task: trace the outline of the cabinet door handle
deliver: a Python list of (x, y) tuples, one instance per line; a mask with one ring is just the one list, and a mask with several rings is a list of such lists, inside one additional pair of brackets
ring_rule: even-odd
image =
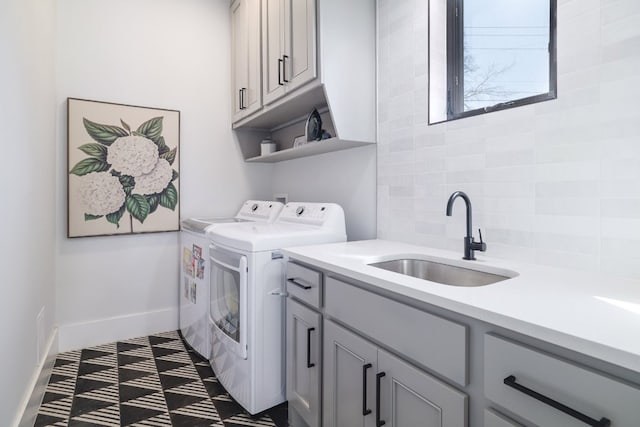
[(362, 366), (363, 387), (362, 385), (363, 389), (362, 395), (363, 393), (362, 408), (362, 415), (365, 416), (371, 413), (371, 409), (367, 409), (367, 370), (371, 368), (373, 364), (369, 363), (368, 363)]
[(246, 109), (245, 105), (244, 104), (244, 96), (246, 89), (247, 88), (241, 88), (240, 91), (240, 110)]
[(376, 427), (380, 427), (386, 424), (386, 422), (380, 419), (381, 414), (380, 413), (381, 385), (381, 380), (386, 374), (385, 372), (381, 372), (376, 374)]
[(242, 89), (239, 89), (239, 110), (242, 110), (243, 108), (242, 103), (243, 105), (243, 100)]
[(611, 421), (604, 417), (599, 420), (596, 420), (569, 407), (548, 397), (543, 395), (516, 382), (516, 378), (514, 375), (510, 375), (503, 380), (504, 384), (521, 392), (552, 407), (593, 427), (608, 427), (611, 425)]
[(282, 60), (282, 78), (283, 82), (287, 83), (290, 81), (286, 79), (286, 61), (289, 57), (287, 55), (283, 55)]
[(299, 282), (297, 278), (288, 278), (287, 281), (305, 290), (308, 290), (312, 288), (312, 286), (303, 284)]
[(315, 328), (311, 327), (313, 328), (307, 328), (307, 368), (311, 368), (315, 366), (315, 364), (311, 362), (311, 332), (315, 330)]
[(280, 58), (278, 60), (278, 84), (280, 85), (284, 85), (284, 83), (282, 81), (282, 74), (283, 64), (283, 60), (284, 59)]

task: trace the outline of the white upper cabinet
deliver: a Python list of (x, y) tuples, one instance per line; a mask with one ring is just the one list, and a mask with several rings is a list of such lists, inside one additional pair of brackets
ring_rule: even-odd
[(231, 5), (232, 37), (232, 61), (233, 67), (232, 80), (233, 121), (235, 122), (249, 115), (262, 108), (260, 41), (261, 15), (261, 0), (237, 0)]
[[(312, 154), (288, 153), (280, 160), (280, 151), (288, 151), (293, 145), (293, 138), (288, 134), (304, 135), (304, 122), (313, 109), (327, 114), (322, 126), (330, 133), (331, 140), (348, 142), (344, 144), (323, 145), (323, 152), (374, 143), (376, 139), (376, 25), (375, 2), (369, 0), (263, 0), (236, 0), (231, 7), (234, 15), (239, 2), (259, 3), (261, 19), (256, 23), (254, 9), (243, 13), (252, 17), (242, 23), (233, 16), (234, 94), (234, 106), (233, 129), (253, 132), (258, 131), (262, 134), (243, 148), (244, 157), (253, 161), (277, 161)], [(278, 142), (279, 152), (266, 156), (259, 156), (259, 138), (270, 136)], [(260, 36), (260, 62), (255, 65), (256, 28)], [(255, 71), (259, 72), (261, 91), (259, 95), (253, 92)], [(291, 126), (296, 127), (283, 138), (276, 133)], [(239, 58), (245, 45), (250, 47), (246, 58)], [(249, 30), (242, 30), (245, 24), (249, 26)], [(244, 42), (244, 35), (252, 40)], [(246, 80), (242, 74), (248, 69)]]

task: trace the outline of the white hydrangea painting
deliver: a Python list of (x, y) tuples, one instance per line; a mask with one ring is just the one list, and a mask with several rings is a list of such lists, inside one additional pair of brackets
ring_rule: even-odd
[(180, 111), (141, 107), (70, 98), (67, 103), (68, 115), (68, 236), (73, 237), (141, 233), (179, 230), (179, 135)]

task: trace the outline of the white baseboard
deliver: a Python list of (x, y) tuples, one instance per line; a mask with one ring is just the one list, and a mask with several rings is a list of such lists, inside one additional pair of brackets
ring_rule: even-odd
[(26, 392), (22, 400), (12, 426), (17, 427), (31, 427), (35, 424), (37, 413), (45, 393), (58, 351), (58, 329), (54, 328), (46, 344), (44, 355), (40, 363), (35, 369)]
[(90, 347), (121, 340), (139, 337), (161, 332), (177, 330), (179, 326), (178, 319), (180, 309), (177, 307), (154, 311), (102, 319), (79, 323), (59, 325), (59, 351), (62, 352)]

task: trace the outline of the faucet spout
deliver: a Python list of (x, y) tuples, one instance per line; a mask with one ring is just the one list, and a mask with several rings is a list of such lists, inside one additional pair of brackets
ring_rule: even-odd
[(462, 198), (465, 203), (466, 207), (466, 237), (472, 237), (472, 209), (471, 202), (467, 194), (461, 191), (457, 191), (452, 193), (448, 200), (446, 210), (446, 216), (452, 216), (453, 206), (454, 202), (458, 197)]
[(463, 259), (468, 260), (475, 260), (474, 251), (486, 251), (486, 245), (482, 240), (482, 235), (480, 231), (480, 242), (475, 242), (472, 233), (472, 208), (470, 199), (463, 191), (457, 191), (452, 193), (448, 200), (446, 210), (446, 215), (451, 217), (455, 200), (459, 197), (464, 200), (466, 207), (466, 235), (464, 238), (464, 254)]

